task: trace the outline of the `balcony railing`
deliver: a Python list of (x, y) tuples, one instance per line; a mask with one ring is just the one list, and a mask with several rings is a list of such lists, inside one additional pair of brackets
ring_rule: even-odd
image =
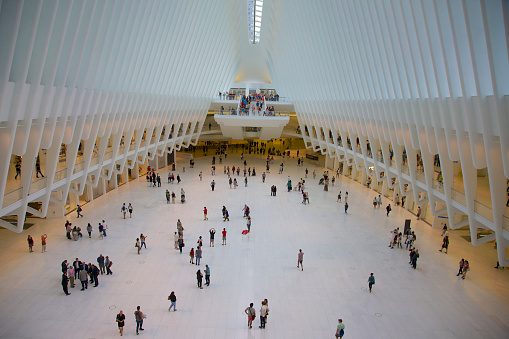
[(458, 191), (452, 188), (451, 189), (451, 198), (464, 206), (467, 206), (465, 194)]
[(424, 173), (420, 171), (417, 171), (415, 172), (417, 181), (418, 181), (424, 184), (426, 183), (426, 179)]
[(445, 195), (444, 188), (443, 182), (440, 182), (434, 179), (433, 180), (433, 188), (439, 192)]
[(2, 205), (3, 208), (8, 206), (16, 202), (17, 201), (21, 200), (22, 196), (22, 187), (20, 187), (4, 195), (3, 206)]
[(235, 109), (230, 111), (228, 110), (216, 110), (208, 111), (220, 115), (224, 115), (241, 116), (246, 117), (251, 116), (249, 117), (258, 116), (268, 117), (281, 116), (290, 116), (290, 115), (295, 112), (283, 111), (271, 111), (273, 112), (266, 111), (265, 114), (253, 113), (252, 111), (250, 114), (248, 109), (247, 112), (242, 109)]
[(474, 200), (474, 211), (481, 216), (492, 222), (493, 222), (493, 212), (492, 208), (485, 205), (481, 203), (476, 200)]

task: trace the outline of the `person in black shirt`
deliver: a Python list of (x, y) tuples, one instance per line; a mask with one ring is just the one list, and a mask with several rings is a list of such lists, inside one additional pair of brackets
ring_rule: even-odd
[(68, 283), (69, 279), (66, 272), (63, 272), (62, 277), (62, 284), (63, 290), (66, 295), (70, 295), (70, 293), (68, 291)]
[(125, 315), (124, 315), (122, 310), (121, 309), (118, 315), (117, 313), (116, 321), (118, 325), (119, 331), (121, 336), (123, 336), (123, 328), (125, 324)]

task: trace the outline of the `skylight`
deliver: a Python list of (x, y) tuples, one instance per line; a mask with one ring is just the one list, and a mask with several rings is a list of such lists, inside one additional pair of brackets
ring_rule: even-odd
[(260, 42), (261, 21), (262, 17), (263, 5), (263, 0), (248, 0), (248, 23), (250, 43), (255, 44)]

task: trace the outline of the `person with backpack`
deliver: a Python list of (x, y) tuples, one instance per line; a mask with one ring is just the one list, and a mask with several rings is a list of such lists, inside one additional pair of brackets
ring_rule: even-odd
[(121, 206), (121, 211), (123, 214), (123, 218), (126, 219), (126, 215), (127, 209), (125, 205), (125, 204), (124, 202), (122, 208)]
[(81, 214), (82, 210), (81, 206), (78, 204), (77, 207), (77, 218), (82, 217), (83, 219), (83, 215)]
[(337, 328), (335, 335), (336, 338), (342, 338), (344, 336), (344, 332), (345, 326), (342, 321), (342, 319), (338, 319), (338, 323)]
[(173, 290), (170, 295), (169, 297), (168, 295), (168, 300), (170, 300), (171, 304), (170, 303), (169, 311), (171, 311), (171, 308), (174, 308), (174, 311), (176, 311), (176, 303), (177, 299)]

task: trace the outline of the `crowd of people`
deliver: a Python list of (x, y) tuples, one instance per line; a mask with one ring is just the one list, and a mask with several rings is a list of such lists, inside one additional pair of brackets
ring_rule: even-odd
[[(72, 264), (67, 263), (67, 259), (62, 262), (62, 287), (65, 295), (70, 295), (68, 288), (74, 288), (77, 280), (81, 283), (81, 291), (88, 290), (88, 282), (95, 287), (99, 285), (99, 276), (103, 274), (112, 275), (112, 261), (101, 253), (97, 259), (97, 264), (76, 259)], [(408, 228), (402, 233), (398, 227), (391, 231), (390, 248), (403, 249), (403, 243), (409, 254), (409, 263), (413, 269), (417, 269), (417, 261), (420, 256), (419, 252), (415, 245), (416, 239), (415, 232)], [(236, 177), (243, 173), (246, 188), (248, 177), (256, 176), (256, 169), (247, 165), (247, 161), (242, 153), (240, 157), (241, 166), (225, 165), (222, 172), (226, 175), (228, 187), (236, 189), (238, 185), (237, 178), (232, 178), (236, 173)], [(312, 186), (301, 177), (293, 188), (291, 176), (287, 176), (287, 184), (288, 192), (294, 191), (302, 193), (302, 204), (309, 204), (309, 191), (305, 189)], [(189, 252), (189, 263), (200, 267), (204, 255), (203, 239), (200, 235), (196, 246), (191, 248)], [(182, 253), (185, 246), (183, 224), (178, 218), (176, 230), (174, 234), (174, 248)], [(207, 262), (205, 269), (196, 271), (197, 287), (202, 290), (204, 277), (206, 286), (210, 286), (211, 269)], [(83, 237), (80, 227), (72, 225), (68, 220), (65, 226), (67, 239), (78, 240)], [(329, 183), (334, 186), (335, 178), (339, 176), (339, 171), (331, 175), (325, 170), (317, 185), (324, 185), (324, 191), (329, 191)], [(269, 311), (267, 298), (261, 302), (260, 315), (260, 328), (265, 328)], [(150, 187), (161, 187), (160, 175), (149, 167), (147, 177)], [(251, 232), (252, 217), (250, 208), (245, 204), (241, 210), (246, 221), (247, 233)], [(143, 331), (143, 321), (146, 317), (138, 305), (135, 315), (137, 325), (136, 332)], [(248, 327), (251, 328), (256, 315), (254, 304), (250, 303), (245, 312), (248, 317)], [(147, 236), (141, 233), (135, 243), (137, 253), (141, 254), (142, 248), (147, 248), (146, 242)], [(448, 253), (449, 237), (446, 224), (444, 225), (441, 252)], [(470, 268), (468, 260), (461, 259), (458, 275), (465, 279), (466, 273)], [(348, 210), (348, 192), (339, 191), (337, 202), (344, 203), (345, 214)], [(134, 211), (131, 203), (124, 203), (121, 208), (122, 215), (125, 220), (128, 212), (131, 219)], [(116, 319), (120, 334), (123, 335), (123, 328), (125, 324), (125, 316), (121, 310)], [(309, 170), (304, 167), (304, 158), (297, 155), (297, 167), (302, 168), (304, 178), (308, 178)], [(274, 157), (267, 156), (266, 165), (266, 171), (262, 175), (262, 183), (264, 183), (271, 165), (274, 161)], [(177, 311), (176, 306), (177, 299), (174, 291), (167, 297), (171, 303), (169, 310)], [(106, 235), (107, 225), (103, 219), (99, 224), (99, 238), (103, 239)], [(166, 204), (175, 203), (176, 194), (166, 189)], [(297, 267), (303, 271), (303, 262), (304, 252), (300, 248), (297, 257)], [(224, 204), (221, 209), (223, 222), (230, 221), (230, 213)], [(344, 334), (344, 324), (340, 318), (335, 336), (341, 338)], [(382, 197), (379, 195), (373, 198), (373, 209), (378, 210), (382, 205)], [(209, 247), (214, 247), (215, 228), (209, 228)], [(375, 281), (374, 273), (369, 274), (368, 281), (369, 294), (372, 292)], [(226, 239), (227, 231), (225, 226), (221, 231), (223, 247), (227, 245)], [(42, 253), (46, 248), (47, 234), (41, 235)], [(213, 192), (216, 185), (222, 185), (222, 180), (212, 180), (210, 185)], [(28, 239), (29, 251), (33, 253), (34, 241), (29, 234)], [(205, 206), (203, 210), (203, 221), (209, 221), (208, 210)], [(175, 179), (174, 175), (171, 171), (168, 176), (168, 183), (173, 183)], [(89, 222), (87, 230), (90, 239), (94, 230)], [(271, 196), (276, 196), (277, 189), (275, 185), (271, 185)], [(215, 157), (213, 157), (211, 174), (215, 176)], [(283, 161), (279, 167), (279, 174), (283, 174), (285, 165)], [(185, 203), (185, 192), (181, 187), (181, 202)], [(386, 208), (387, 217), (392, 209), (389, 203)], [(198, 176), (200, 182), (204, 179), (201, 171)], [(178, 173), (177, 174), (177, 185), (182, 181)], [(316, 169), (311, 173), (316, 181)], [(219, 162), (222, 163), (222, 154), (219, 154)], [(84, 217), (79, 209), (78, 216)], [(224, 154), (225, 160), (228, 155)]]

